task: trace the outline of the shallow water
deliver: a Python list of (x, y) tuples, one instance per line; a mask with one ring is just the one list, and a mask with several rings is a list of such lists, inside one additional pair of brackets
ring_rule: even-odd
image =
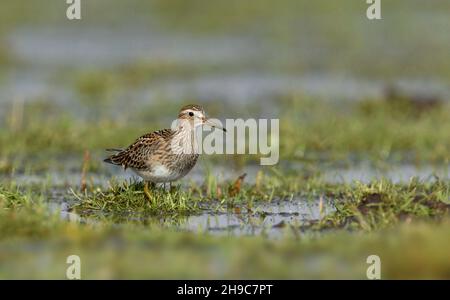
[[(414, 177), (424, 182), (431, 182), (437, 178), (444, 179), (450, 179), (450, 166), (444, 166), (418, 165), (404, 163), (402, 164), (395, 164), (382, 168), (376, 167), (368, 162), (354, 163), (351, 167), (341, 167), (316, 165), (316, 171), (320, 173), (320, 177), (324, 182), (340, 184), (349, 184), (356, 181), (364, 183), (368, 183), (375, 180), (385, 179), (397, 183), (407, 183)], [(208, 172), (219, 182), (233, 181), (242, 174), (247, 174), (244, 181), (249, 184), (254, 184), (259, 171), (264, 173), (271, 174), (271, 168), (253, 164), (249, 164), (242, 167), (232, 167), (221, 164), (216, 164), (212, 167), (198, 163), (190, 173), (176, 184), (187, 187), (192, 183), (199, 185), (203, 184)], [(49, 170), (49, 171), (30, 174), (24, 173), (15, 173), (12, 177), (4, 175), (0, 175), (0, 179), (12, 179), (19, 184), (37, 184), (35, 185), (47, 184), (58, 187), (71, 186), (77, 186), (81, 179), (81, 174), (79, 170), (79, 161), (68, 159), (65, 163), (68, 169), (61, 171)], [(116, 166), (106, 165), (106, 169), (99, 173), (88, 173), (87, 178), (89, 184), (105, 187), (109, 186), (109, 181), (113, 179), (119, 182), (140, 179), (130, 170), (123, 170)], [(280, 162), (277, 168), (291, 173), (304, 173), (303, 164), (298, 162)]]
[[(175, 75), (149, 80), (138, 87), (115, 87), (108, 99), (110, 106), (121, 112), (124, 98), (128, 99), (126, 109), (135, 108), (145, 103), (158, 101), (162, 98), (172, 100), (189, 99), (199, 99), (203, 101), (221, 101), (232, 103), (266, 102), (280, 96), (299, 94), (333, 101), (362, 99), (383, 96), (387, 83), (398, 85), (400, 89), (413, 94), (421, 93), (434, 95), (444, 99), (450, 98), (450, 87), (438, 80), (428, 79), (399, 78), (392, 82), (366, 79), (359, 76), (329, 71), (300, 72), (294, 73), (282, 70), (274, 71), (270, 66), (270, 61), (274, 60), (277, 52), (270, 43), (265, 43), (254, 36), (227, 35), (217, 36), (190, 36), (186, 33), (150, 30), (137, 27), (124, 27), (119, 30), (114, 30), (98, 27), (89, 27), (82, 30), (63, 27), (57, 28), (41, 27), (33, 28), (25, 27), (10, 32), (6, 41), (19, 65), (5, 72), (0, 83), (0, 104), (7, 104), (18, 98), (26, 102), (38, 99), (44, 99), (64, 105), (71, 109), (83, 111), (83, 103), (79, 102), (80, 95), (74, 86), (71, 77), (75, 70), (111, 70), (111, 67), (149, 62), (156, 65), (167, 63), (206, 69), (211, 71), (180, 77)], [(259, 45), (258, 52), (254, 51), (255, 42)], [(307, 52), (317, 50), (310, 48)]]
[[(217, 210), (217, 203), (205, 204), (201, 213), (184, 216), (177, 216), (173, 218), (169, 215), (162, 217), (140, 215), (138, 214), (120, 218), (123, 219), (146, 223), (157, 224), (162, 227), (197, 233), (206, 233), (214, 235), (228, 235), (232, 236), (253, 235), (263, 235), (274, 239), (282, 237), (286, 235), (296, 235), (303, 231), (303, 227), (318, 221), (326, 215), (335, 211), (332, 201), (321, 199), (308, 199), (299, 197), (288, 200), (274, 200), (270, 202), (256, 203), (251, 209), (237, 206), (231, 209), (223, 209)], [(52, 202), (49, 208), (53, 211), (59, 211), (61, 218), (65, 220), (75, 222), (92, 223), (96, 223), (96, 216), (91, 214), (90, 217), (84, 217), (76, 213), (70, 211), (70, 206), (66, 201), (60, 202)]]
[(373, 167), (368, 164), (361, 164), (355, 165), (350, 168), (338, 169), (334, 168), (324, 171), (323, 177), (326, 182), (337, 183), (349, 183), (357, 181), (364, 183), (368, 183), (375, 180), (386, 179), (395, 183), (408, 183), (413, 177), (423, 182), (430, 182), (436, 180), (436, 178), (443, 179), (449, 179), (450, 170), (450, 166), (435, 167), (431, 166), (418, 166), (407, 164), (394, 165), (384, 170), (378, 169)]
[[(320, 196), (308, 197), (295, 196), (291, 199), (275, 199), (271, 202), (255, 201), (250, 209), (245, 206), (239, 205), (227, 209), (217, 203), (202, 203), (202, 212), (185, 216), (152, 216), (128, 214), (119, 218), (109, 216), (120, 224), (124, 221), (135, 221), (156, 224), (163, 227), (200, 233), (206, 232), (215, 235), (264, 235), (270, 238), (277, 238), (287, 235), (295, 235), (302, 231), (307, 225), (316, 222), (321, 218), (334, 211), (333, 199), (320, 198)], [(325, 182), (341, 184), (350, 184), (356, 181), (366, 183), (384, 178), (396, 183), (407, 183), (413, 177), (417, 177), (420, 181), (431, 182), (437, 178), (446, 179), (450, 171), (450, 167), (440, 168), (429, 166), (418, 167), (406, 164), (393, 166), (383, 170), (373, 167), (368, 163), (359, 163), (350, 168), (326, 168), (322, 175)], [(41, 184), (45, 183), (53, 187), (49, 200), (51, 209), (60, 211), (61, 218), (72, 221), (81, 222), (95, 222), (96, 214), (109, 218), (101, 212), (89, 212), (90, 217), (84, 217), (70, 211), (70, 206), (77, 201), (68, 191), (70, 187), (74, 187), (74, 182), (80, 182), (80, 175), (75, 173), (61, 173), (55, 172), (45, 177), (37, 175), (18, 175), (14, 177), (18, 184)], [(243, 173), (248, 173), (245, 182), (249, 184), (254, 184), (257, 172), (265, 169), (256, 165), (249, 165), (241, 169), (234, 169), (224, 166), (217, 166), (207, 171), (204, 166), (198, 165), (186, 178), (179, 183), (186, 189), (192, 183), (199, 185), (204, 183), (205, 172), (209, 172), (221, 182), (234, 180)], [(129, 180), (135, 176), (130, 172), (124, 172), (111, 166), (105, 174), (96, 174), (88, 176), (88, 180), (98, 186), (107, 187), (112, 175), (118, 181)], [(291, 169), (300, 168), (302, 164), (291, 164)]]
[(293, 234), (298, 233), (302, 226), (318, 221), (323, 217), (335, 210), (330, 201), (320, 200), (321, 199), (312, 200), (301, 198), (295, 198), (291, 200), (279, 200), (268, 203), (261, 203), (254, 206), (251, 211), (245, 208), (241, 208), (238, 213), (235, 210), (219, 213), (209, 211), (199, 215), (188, 216), (179, 228), (197, 232), (206, 232), (219, 235), (258, 235), (263, 234), (272, 238), (276, 238), (288, 234)]
[(25, 62), (57, 67), (70, 66), (78, 68), (83, 67), (108, 67), (132, 63), (141, 60), (152, 60), (164, 62), (216, 64), (221, 63), (229, 63), (238, 64), (255, 57), (253, 39), (235, 36), (213, 37), (190, 36), (186, 31), (182, 34), (175, 32), (150, 30), (146, 27), (121, 27), (114, 30), (104, 27), (89, 27), (84, 29), (64, 27), (54, 28), (42, 27), (40, 28), (23, 28), (10, 34), (8, 41), (17, 56)]

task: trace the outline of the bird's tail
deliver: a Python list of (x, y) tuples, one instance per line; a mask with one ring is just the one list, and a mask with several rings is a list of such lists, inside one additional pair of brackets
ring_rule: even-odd
[(109, 148), (105, 150), (108, 152), (119, 152), (123, 151), (123, 149), (115, 148)]
[(114, 160), (115, 156), (124, 150), (122, 149), (114, 148), (110, 148), (105, 150), (108, 152), (116, 152), (116, 154), (113, 154), (108, 157), (102, 161), (104, 161), (104, 162), (116, 165), (118, 164), (118, 162)]
[(109, 157), (103, 160), (103, 161), (107, 163), (114, 164), (114, 163), (111, 158), (112, 157)]

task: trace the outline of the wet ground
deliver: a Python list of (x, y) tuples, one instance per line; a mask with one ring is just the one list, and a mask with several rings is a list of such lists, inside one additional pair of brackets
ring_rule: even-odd
[[(159, 30), (145, 30), (131, 27), (114, 30), (93, 27), (88, 30), (77, 30), (68, 28), (22, 28), (10, 33), (6, 39), (14, 58), (19, 64), (3, 75), (0, 81), (0, 105), (4, 107), (12, 100), (28, 102), (45, 98), (71, 109), (76, 109), (83, 113), (86, 103), (80, 102), (80, 93), (74, 86), (79, 77), (100, 70), (102, 75), (118, 73), (121, 69), (131, 65), (139, 69), (139, 65), (154, 67), (170, 68), (169, 76), (144, 76), (143, 83), (133, 87), (117, 84), (108, 99), (108, 107), (117, 111), (137, 109), (139, 105), (156, 101), (162, 97), (171, 100), (190, 98), (204, 101), (218, 101), (239, 104), (250, 102), (264, 103), (271, 99), (284, 95), (300, 94), (331, 101), (350, 100), (383, 97), (387, 85), (396, 85), (399, 89), (411, 94), (421, 93), (441, 98), (450, 98), (450, 86), (438, 79), (432, 79), (400, 77), (393, 81), (367, 79), (340, 72), (320, 71), (304, 73), (272, 70), (270, 61), (276, 61), (277, 50), (273, 44), (254, 36), (238, 35), (223, 35), (215, 37), (191, 37), (184, 33)], [(255, 42), (259, 45), (257, 55), (254, 50)]]
[[(159, 216), (128, 212), (111, 216), (98, 211), (94, 212), (90, 211), (81, 215), (73, 212), (71, 208), (78, 201), (71, 191), (73, 184), (81, 181), (81, 174), (73, 172), (55, 172), (47, 172), (45, 177), (40, 174), (34, 175), (16, 174), (14, 178), (19, 185), (24, 184), (41, 186), (46, 185), (54, 186), (48, 198), (51, 204), (51, 209), (59, 211), (62, 219), (67, 220), (86, 222), (95, 222), (98, 217), (108, 217), (120, 223), (129, 221), (156, 224), (157, 226), (175, 228), (179, 230), (201, 233), (206, 232), (215, 235), (262, 235), (272, 238), (279, 238), (287, 235), (294, 236), (309, 226), (335, 210), (333, 199), (320, 195), (302, 196), (298, 195), (285, 198), (275, 198), (271, 201), (255, 201), (251, 207), (237, 204), (229, 207), (214, 201), (209, 201), (201, 204), (201, 212), (189, 215), (171, 215)], [(321, 177), (324, 182), (331, 183), (351, 184), (357, 182), (368, 183), (375, 180), (386, 179), (395, 183), (408, 183), (412, 178), (416, 178), (423, 182), (431, 182), (439, 178), (444, 180), (449, 178), (450, 168), (423, 166), (419, 167), (409, 164), (397, 165), (382, 169), (373, 166), (368, 162), (357, 164), (350, 168), (324, 168)], [(221, 182), (230, 182), (243, 173), (247, 174), (245, 182), (253, 185), (258, 172), (266, 169), (260, 166), (251, 165), (238, 169), (233, 169), (223, 166), (207, 170)], [(112, 166), (103, 174), (88, 174), (88, 180), (92, 185), (105, 187), (109, 187), (109, 182), (112, 178), (119, 182), (137, 178), (131, 171), (124, 172)], [(200, 164), (183, 180), (179, 183), (181, 187), (187, 189), (190, 184), (203, 185), (206, 169)], [(290, 166), (291, 171), (296, 168), (300, 168), (303, 164), (297, 163)]]
[[(94, 95), (93, 99), (108, 98), (98, 106), (117, 115), (126, 112), (131, 115), (143, 106), (163, 100), (183, 101), (193, 99), (203, 102), (218, 102), (228, 106), (250, 103), (258, 107), (267, 116), (277, 116), (277, 107), (272, 100), (297, 94), (329, 101), (349, 100), (354, 101), (384, 96), (387, 85), (394, 84), (407, 93), (431, 95), (440, 99), (450, 99), (450, 86), (438, 76), (413, 76), (400, 72), (391, 80), (384, 77), (372, 78), (371, 70), (364, 76), (352, 71), (353, 66), (342, 68), (321, 65), (323, 60), (336, 54), (333, 45), (325, 43), (331, 36), (323, 36), (323, 41), (311, 34), (303, 35), (306, 41), (293, 39), (283, 45), (265, 37), (266, 32), (201, 35), (180, 30), (169, 30), (159, 26), (146, 27), (135, 24), (112, 29), (107, 26), (70, 27), (72, 26), (20, 26), (8, 32), (4, 38), (13, 61), (0, 77), (0, 122), (13, 103), (26, 103), (44, 100), (64, 108), (80, 119), (97, 104), (79, 100), (85, 96), (78, 86), (85, 76), (99, 75), (91, 79), (103, 82), (103, 76), (120, 73), (123, 68), (145, 68), (136, 85), (123, 83), (119, 77), (105, 98)], [(177, 219), (178, 224), (167, 223), (182, 230), (205, 231), (215, 234), (250, 235), (263, 233), (275, 237), (299, 228), (307, 222), (313, 222), (334, 210), (333, 199), (314, 198), (310, 199), (295, 196), (291, 199), (277, 199), (269, 203), (258, 204), (250, 210), (245, 208), (217, 211), (214, 205), (205, 206), (203, 213)], [(425, 181), (448, 177), (449, 169), (400, 164), (381, 170), (362, 162), (349, 168), (326, 168), (320, 171), (325, 182), (336, 183), (369, 182), (376, 179), (386, 178), (394, 182), (408, 182), (413, 176)], [(16, 173), (12, 177), (20, 184), (49, 184), (55, 187), (51, 199), (55, 209), (60, 209), (62, 218), (81, 218), (68, 210), (73, 199), (66, 187), (77, 185), (81, 181), (79, 171), (48, 171), (31, 174)], [(407, 56), (395, 43), (386, 43), (383, 35), (362, 34), (360, 44), (373, 41), (374, 49), (356, 48), (354, 55), (363, 50), (376, 53), (379, 44), (387, 56), (395, 61), (396, 55)], [(229, 181), (244, 173), (248, 174), (245, 182), (253, 184), (260, 167), (250, 165), (238, 170), (217, 166), (210, 170), (219, 181)], [(110, 168), (105, 173), (89, 175), (90, 184), (107, 186), (109, 178), (114, 177), (119, 181), (131, 179), (132, 174), (119, 172)], [(446, 47), (441, 37), (449, 16), (439, 14), (418, 19), (425, 23), (436, 22), (435, 26), (436, 44), (441, 50)], [(184, 182), (202, 183), (205, 170), (198, 166)], [(378, 61), (358, 62), (354, 65), (379, 65)], [(296, 164), (287, 162), (285, 167), (295, 172)], [(308, 25), (306, 20), (299, 20), (297, 25)], [(167, 76), (158, 75), (166, 70)], [(139, 220), (146, 217), (133, 216)], [(400, 63), (398, 70), (405, 66)], [(423, 34), (423, 38), (432, 36)], [(149, 74), (152, 69), (156, 74)]]
[[(173, 217), (169, 215), (163, 217), (159, 217), (128, 213), (119, 217), (115, 216), (120, 222), (127, 221), (139, 222), (146, 224), (155, 224), (162, 227), (166, 227), (183, 231), (190, 231), (196, 233), (206, 233), (214, 235), (227, 235), (231, 236), (260, 235), (275, 239), (285, 236), (296, 236), (308, 226), (316, 222), (324, 216), (334, 211), (334, 208), (330, 201), (322, 200), (312, 200), (304, 198), (294, 198), (287, 200), (276, 200), (266, 203), (260, 203), (256, 204), (250, 209), (246, 207), (235, 206), (230, 209), (218, 209), (219, 205), (216, 203), (209, 203), (204, 205), (201, 213), (189, 215)], [(96, 223), (96, 217), (91, 214), (89, 217), (83, 217), (78, 214), (71, 211), (69, 205), (64, 202), (53, 202), (51, 206), (51, 210), (60, 211), (61, 218), (65, 220), (92, 223)]]

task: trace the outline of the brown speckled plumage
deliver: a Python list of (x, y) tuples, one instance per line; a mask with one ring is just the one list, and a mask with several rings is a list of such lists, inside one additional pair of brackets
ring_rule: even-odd
[[(176, 140), (185, 145), (195, 141), (192, 129), (188, 126), (180, 126), (175, 129), (164, 129), (146, 134), (140, 137), (132, 144), (124, 150), (116, 149), (110, 149), (116, 153), (103, 160), (112, 164), (121, 166), (125, 169), (130, 168), (147, 181), (152, 182), (169, 182), (174, 181), (186, 175), (195, 165), (199, 156), (197, 153), (182, 153), (173, 148), (172, 141)], [(193, 122), (194, 118), (193, 113), (198, 113), (200, 118), (206, 119), (202, 107), (195, 105), (186, 105), (179, 112), (178, 119)]]

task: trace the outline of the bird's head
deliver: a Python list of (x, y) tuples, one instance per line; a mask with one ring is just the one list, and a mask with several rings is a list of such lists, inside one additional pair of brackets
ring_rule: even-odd
[(180, 109), (178, 116), (179, 123), (188, 122), (192, 129), (193, 129), (199, 126), (205, 125), (222, 130), (226, 133), (226, 129), (211, 120), (207, 117), (205, 112), (203, 108), (198, 105), (194, 105), (190, 104), (185, 106)]

